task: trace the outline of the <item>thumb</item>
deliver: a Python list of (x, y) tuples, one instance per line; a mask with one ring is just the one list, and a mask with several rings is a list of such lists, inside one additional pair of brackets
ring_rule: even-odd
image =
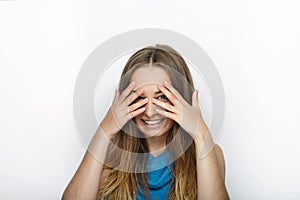
[(196, 89), (193, 93), (192, 98), (192, 106), (195, 107), (199, 107), (198, 95), (199, 91), (197, 90)]

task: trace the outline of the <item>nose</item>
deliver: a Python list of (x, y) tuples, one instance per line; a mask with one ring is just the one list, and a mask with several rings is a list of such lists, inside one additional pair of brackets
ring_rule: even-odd
[(158, 107), (154, 104), (152, 102), (151, 98), (150, 98), (146, 106), (145, 105), (145, 110), (144, 114), (149, 118), (150, 118), (154, 115), (156, 114), (156, 107)]

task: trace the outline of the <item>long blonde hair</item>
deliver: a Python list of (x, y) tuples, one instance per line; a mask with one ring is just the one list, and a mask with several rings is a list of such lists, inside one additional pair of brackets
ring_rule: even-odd
[[(139, 131), (134, 125), (131, 120), (119, 132), (114, 139), (114, 145), (110, 145), (106, 159), (106, 165), (103, 167), (112, 169), (109, 175), (107, 184), (98, 189), (99, 199), (103, 198), (110, 199), (136, 199), (136, 195), (138, 187), (138, 179), (143, 184), (145, 198), (148, 199), (148, 182), (147, 173), (136, 173), (130, 172), (129, 168), (145, 168), (148, 159), (145, 157), (142, 162), (134, 162), (138, 159), (130, 152), (137, 153), (145, 153), (149, 152), (148, 146), (145, 138), (136, 137)], [(122, 73), (119, 88), (121, 93), (128, 85), (132, 74), (137, 68), (150, 64), (161, 67), (167, 72), (171, 79), (173, 87), (178, 91), (187, 102), (191, 104), (191, 98), (194, 86), (191, 74), (186, 63), (179, 53), (169, 46), (165, 45), (156, 45), (141, 49), (131, 56), (125, 66)], [(174, 162), (172, 169), (172, 179), (169, 191), (168, 199), (178, 199), (182, 200), (189, 199), (197, 199), (197, 183), (196, 156), (195, 145), (192, 138), (175, 122), (173, 126), (170, 130), (167, 136), (166, 144), (175, 139), (175, 135), (179, 134), (171, 148), (171, 152), (180, 155)], [(187, 84), (182, 83), (174, 73), (174, 70), (187, 80)], [(182, 146), (182, 144), (189, 142), (190, 145), (185, 149)], [(116, 147), (123, 149), (122, 153), (117, 153)], [(126, 134), (127, 131), (133, 134)], [(109, 163), (109, 168), (107, 163)]]

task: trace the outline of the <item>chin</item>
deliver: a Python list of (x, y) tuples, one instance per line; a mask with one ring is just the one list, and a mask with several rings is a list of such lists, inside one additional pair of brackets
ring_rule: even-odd
[(162, 136), (167, 133), (165, 132), (167, 131), (162, 131), (164, 130), (160, 131), (150, 132), (146, 130), (141, 130), (141, 131), (143, 134), (145, 138), (156, 137)]

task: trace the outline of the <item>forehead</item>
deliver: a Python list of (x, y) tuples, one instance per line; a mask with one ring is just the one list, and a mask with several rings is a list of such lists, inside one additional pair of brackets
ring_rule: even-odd
[(171, 82), (171, 80), (167, 72), (161, 68), (160, 67), (152, 66), (143, 66), (145, 67), (141, 67), (134, 71), (131, 77), (131, 81), (133, 81), (137, 84), (136, 85), (135, 89), (138, 88), (151, 84), (151, 85), (160, 83), (161, 85), (166, 79), (170, 84)]

